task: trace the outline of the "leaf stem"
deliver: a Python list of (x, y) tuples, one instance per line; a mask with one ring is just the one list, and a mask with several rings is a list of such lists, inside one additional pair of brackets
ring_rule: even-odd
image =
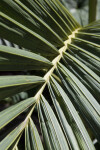
[(48, 82), (50, 78), (50, 77), (57, 66), (58, 62), (60, 61), (63, 56), (63, 54), (66, 50), (68, 48), (68, 44), (70, 44), (72, 39), (73, 38), (74, 38), (76, 33), (77, 33), (79, 29), (75, 29), (77, 30), (73, 31), (71, 35), (69, 35), (69, 39), (64, 42), (64, 46), (63, 47), (59, 49), (59, 55), (55, 58), (52, 60), (53, 67), (47, 72), (43, 78), (45, 81), (45, 82), (42, 86), (41, 88), (36, 94), (34, 98), (36, 99), (36, 102), (32, 108), (24, 121), (25, 125), (26, 126), (30, 117), (31, 117), (33, 111), (37, 103), (38, 105), (39, 103), (39, 102), (41, 95), (42, 94), (44, 89)]
[(97, 0), (89, 0), (89, 23), (90, 23), (96, 20), (97, 6)]
[(65, 52), (68, 47), (68, 44), (70, 44), (72, 39), (73, 38), (74, 38), (76, 33), (77, 33), (79, 29), (76, 29), (76, 30), (72, 32), (72, 34), (68, 36), (70, 38), (64, 42), (64, 46), (63, 47), (59, 49), (59, 55), (55, 58), (52, 60), (53, 67), (47, 72), (43, 78), (45, 81), (45, 82), (42, 87), (37, 93), (35, 96), (35, 98), (37, 102), (38, 105), (39, 101), (39, 100), (42, 93), (45, 87), (48, 82), (50, 77), (57, 66), (57, 64), (61, 59), (63, 57), (63, 53)]

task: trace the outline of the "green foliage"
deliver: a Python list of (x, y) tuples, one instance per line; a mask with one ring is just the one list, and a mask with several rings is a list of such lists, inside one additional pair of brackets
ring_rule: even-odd
[[(3, 150), (11, 149), (16, 150), (20, 149), (20, 143), (24, 135), (25, 150), (70, 150), (68, 149), (77, 150), (81, 149), (84, 150), (94, 150), (95, 148), (87, 130), (83, 122), (85, 120), (87, 126), (91, 128), (93, 134), (98, 140), (100, 143), (100, 107), (99, 103), (100, 79), (100, 37), (100, 21), (95, 22), (82, 28), (61, 3), (57, 0), (17, 0), (0, 0), (0, 37), (5, 39), (24, 48), (24, 49), (15, 48), (0, 45), (0, 71), (34, 71), (32, 75), (24, 75), (0, 76), (0, 100), (2, 101), (10, 96), (31, 89), (36, 90), (32, 97), (22, 101), (5, 109), (0, 112), (0, 133), (6, 128), (8, 129), (9, 125), (23, 113), (25, 114), (23, 119), (19, 123), (15, 123), (11, 130), (1, 136), (0, 148)], [(38, 119), (42, 135), (41, 139), (40, 131), (33, 118), (36, 111), (38, 114)], [(40, 75), (40, 71), (43, 72), (44, 76)], [(35, 71), (37, 71), (37, 76), (35, 75)]]

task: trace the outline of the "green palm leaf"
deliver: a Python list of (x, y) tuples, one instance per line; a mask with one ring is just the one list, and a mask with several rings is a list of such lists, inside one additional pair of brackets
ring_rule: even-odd
[(25, 125), (22, 124), (24, 123), (21, 124), (17, 127), (10, 133), (0, 142), (0, 146), (2, 150), (8, 149), (18, 137), (18, 135), (19, 137), (22, 131), (23, 133), (24, 126), (23, 128), (21, 127)]
[(44, 83), (44, 79), (40, 77), (36, 76), (24, 76), (18, 75), (20, 76), (0, 76), (0, 98), (1, 100), (5, 98), (20, 92), (27, 90), (36, 86)]
[(26, 139), (25, 144), (26, 144), (25, 149), (27, 150), (31, 149), (30, 150), (36, 149), (37, 150), (43, 150), (43, 147), (41, 142), (40, 137), (36, 128), (31, 118), (30, 117), (30, 121), (28, 126), (27, 126), (25, 131), (26, 135)]
[(91, 140), (90, 141), (89, 137), (84, 126), (73, 105), (63, 90), (56, 81), (52, 78), (51, 83), (52, 86), (55, 93), (56, 98), (58, 101), (68, 121), (71, 126), (76, 137), (80, 147), (80, 149), (89, 149), (87, 148), (91, 149), (93, 148), (94, 150)]
[(66, 140), (59, 124), (52, 110), (44, 97), (42, 95), (42, 98), (40, 106), (41, 112), (40, 112), (44, 119), (45, 125), (46, 123), (47, 130), (49, 137), (50, 142), (51, 140), (52, 146), (51, 144), (52, 149), (59, 149), (57, 150), (62, 149), (69, 149), (67, 145), (67, 141)]
[(52, 63), (50, 61), (43, 57), (34, 53), (19, 49), (15, 48), (8, 47), (6, 46), (1, 46), (0, 44), (0, 54), (1, 58), (0, 65), (0, 71), (15, 71), (30, 70), (36, 70), (47, 69), (51, 67), (52, 65)]
[(36, 100), (33, 99), (35, 98), (30, 98), (28, 99), (23, 101), (18, 103), (18, 104), (12, 106), (6, 109), (1, 112), (0, 113), (0, 121), (1, 119), (0, 124), (0, 130), (2, 128), (10, 122), (24, 111), (32, 105), (34, 105), (36, 101)]
[[(24, 71), (32, 75), (22, 75), (18, 72), (19, 75), (13, 75), (0, 76), (0, 100), (4, 102), (3, 99), (23, 91), (31, 89), (36, 90), (34, 97), (22, 101), (1, 111), (0, 114), (0, 127), (2, 135), (1, 137), (0, 148), (3, 150), (11, 149), (16, 150), (20, 149), (21, 141), (24, 136), (26, 150), (35, 150), (39, 149), (41, 150), (45, 149), (50, 150), (65, 150), (69, 149), (76, 150), (82, 149), (83, 150), (94, 150), (95, 148), (87, 130), (85, 129), (84, 120), (86, 121), (86, 125), (90, 127), (94, 137), (100, 142), (100, 107), (99, 103), (100, 87), (100, 27), (100, 21), (90, 24), (82, 28), (61, 3), (57, 0), (17, 0), (0, 0), (0, 37), (12, 42), (22, 48), (14, 48), (1, 45), (0, 48), (0, 71), (12, 71), (12, 75), (14, 71)], [(13, 127), (9, 133), (3, 134), (3, 129), (7, 129), (9, 124), (25, 111), (24, 119)], [(35, 120), (34, 119), (34, 110), (38, 115), (37, 120), (39, 120), (40, 127), (39, 132)], [(39, 134), (41, 129), (42, 136)], [(39, 90), (36, 86), (40, 86)]]

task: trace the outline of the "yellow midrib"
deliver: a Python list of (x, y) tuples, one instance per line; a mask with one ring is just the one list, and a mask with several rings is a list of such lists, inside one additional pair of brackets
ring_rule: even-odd
[(68, 36), (70, 38), (64, 42), (65, 45), (59, 49), (59, 55), (55, 58), (52, 60), (53, 67), (47, 72), (43, 78), (45, 81), (45, 82), (39, 91), (36, 93), (35, 98), (37, 101), (38, 104), (41, 95), (45, 87), (48, 82), (50, 77), (52, 74), (54, 70), (57, 66), (57, 64), (61, 59), (63, 55), (63, 54), (66, 50), (68, 46), (69, 43), (70, 45), (72, 38), (76, 37), (75, 36), (75, 33), (77, 33), (79, 29), (76, 29), (76, 30), (72, 32), (72, 34)]

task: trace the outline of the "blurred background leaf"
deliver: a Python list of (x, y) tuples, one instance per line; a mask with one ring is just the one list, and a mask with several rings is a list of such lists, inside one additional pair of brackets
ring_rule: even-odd
[[(87, 25), (88, 24), (89, 16), (88, 12), (89, 10), (89, 5), (88, 7), (89, 0), (60, 0), (61, 3), (68, 9), (69, 9), (69, 10), (71, 13), (79, 23), (83, 26)], [(97, 0), (97, 14), (96, 19), (99, 20), (100, 18), (100, 0)]]

